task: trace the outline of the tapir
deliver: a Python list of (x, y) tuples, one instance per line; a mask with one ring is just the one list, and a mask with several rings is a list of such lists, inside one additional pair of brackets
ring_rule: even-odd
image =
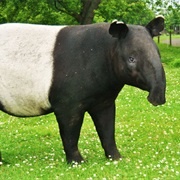
[(164, 17), (158, 16), (149, 22), (146, 26), (134, 25), (130, 25), (116, 20), (111, 23), (100, 23), (88, 25), (51, 26), (47, 25), (38, 25), (15, 23), (9, 23), (0, 25), (0, 109), (8, 114), (19, 117), (31, 117), (53, 113), (56, 117), (66, 157), (68, 163), (83, 162), (84, 160), (78, 148), (78, 141), (85, 112), (88, 112), (93, 121), (100, 139), (106, 157), (115, 160), (121, 159), (115, 140), (115, 101), (122, 88), (126, 85), (134, 86), (141, 89), (149, 92), (147, 100), (154, 106), (165, 104), (166, 79), (164, 70), (161, 62), (160, 53), (156, 45), (153, 40), (153, 36), (158, 36), (164, 28)]

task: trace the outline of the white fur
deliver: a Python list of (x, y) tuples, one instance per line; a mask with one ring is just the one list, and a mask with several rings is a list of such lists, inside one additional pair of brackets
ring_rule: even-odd
[(161, 18), (165, 19), (163, 15), (157, 15), (156, 18), (162, 17)]
[(5, 24), (0, 26), (0, 102), (4, 105), (6, 112), (19, 116), (32, 116), (41, 115), (41, 109), (48, 109), (51, 107), (50, 103), (48, 99), (49, 89), (51, 85), (53, 72), (53, 59), (52, 55), (57, 34), (64, 26), (49, 26), (41, 25), (19, 24)]

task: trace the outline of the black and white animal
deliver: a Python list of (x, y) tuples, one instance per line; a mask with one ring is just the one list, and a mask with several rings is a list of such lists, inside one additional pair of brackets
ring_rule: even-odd
[(129, 25), (121, 22), (115, 21), (111, 23), (103, 23), (90, 25), (64, 26), (55, 26), (20, 24), (4, 24), (0, 25), (0, 109), (8, 114), (20, 117), (29, 117), (42, 115), (53, 112), (55, 115), (58, 123), (66, 157), (68, 163), (84, 161), (78, 149), (78, 141), (85, 112), (89, 113), (93, 120), (104, 150), (106, 156), (115, 160), (122, 157), (117, 149), (114, 135), (115, 129), (115, 100), (118, 94), (125, 84), (137, 87), (141, 89), (149, 92), (148, 101), (154, 105), (160, 105), (165, 103), (165, 92), (166, 86), (165, 73), (160, 60), (160, 53), (152, 38), (160, 34), (164, 27), (164, 18), (160, 16), (152, 20), (147, 26)]

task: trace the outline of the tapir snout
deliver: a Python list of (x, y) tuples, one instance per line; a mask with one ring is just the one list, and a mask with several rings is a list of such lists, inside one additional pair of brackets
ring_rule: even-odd
[(165, 104), (166, 100), (165, 95), (165, 90), (164, 86), (160, 87), (156, 87), (150, 91), (150, 92), (147, 98), (150, 103), (155, 106)]

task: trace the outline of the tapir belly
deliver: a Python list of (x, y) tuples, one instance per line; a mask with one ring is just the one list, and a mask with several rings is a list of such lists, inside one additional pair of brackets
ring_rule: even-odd
[(55, 27), (47, 26), (32, 25), (16, 24), (7, 24), (5, 25), (1, 25), (0, 30), (0, 103), (2, 106), (4, 111), (10, 114), (17, 116), (35, 116), (43, 114), (51, 108), (51, 105), (48, 98), (53, 76), (53, 59), (52, 54), (54, 47), (55, 41), (57, 34), (62, 27), (54, 26)]
[(52, 74), (51, 63), (48, 64), (43, 66), (42, 65), (33, 64), (27, 65), (26, 63), (26, 66), (21, 64), (19, 68), (16, 63), (16, 67), (12, 64), (8, 66), (9, 65), (5, 65), (5, 66), (1, 72), (2, 73), (0, 79), (0, 101), (3, 106), (4, 110), (5, 111), (10, 114), (18, 116), (33, 116), (40, 115), (51, 107), (51, 106), (48, 99), (49, 89), (51, 85)]

